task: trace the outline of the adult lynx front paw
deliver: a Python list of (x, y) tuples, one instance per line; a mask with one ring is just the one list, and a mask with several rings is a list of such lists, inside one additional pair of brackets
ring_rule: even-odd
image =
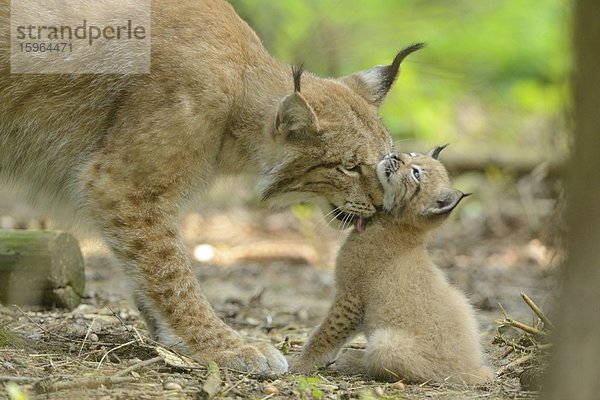
[[(242, 372), (249, 372), (261, 375), (279, 375), (287, 372), (288, 366), (286, 358), (274, 347), (270, 344), (265, 343), (255, 344), (256, 345), (245, 344), (214, 354), (210, 358), (216, 362), (220, 367), (227, 368)], [(202, 360), (206, 360), (206, 356), (200, 355), (196, 357)]]

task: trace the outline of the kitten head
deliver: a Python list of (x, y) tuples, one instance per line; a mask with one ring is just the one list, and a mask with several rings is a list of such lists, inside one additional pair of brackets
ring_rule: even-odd
[(387, 155), (379, 163), (377, 167), (377, 175), (384, 189), (384, 209), (411, 226), (430, 228), (443, 222), (450, 213), (466, 195), (460, 191), (451, 188), (448, 172), (441, 162), (437, 160), (439, 153), (447, 146), (438, 146), (427, 154), (411, 153), (391, 153)]

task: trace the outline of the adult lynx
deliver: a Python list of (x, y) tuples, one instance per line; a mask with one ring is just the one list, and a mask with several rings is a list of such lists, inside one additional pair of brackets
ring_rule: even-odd
[(412, 153), (387, 155), (378, 166), (377, 171), (385, 192), (384, 206), (389, 212), (376, 215), (362, 234), (352, 233), (340, 251), (336, 266), (337, 293), (328, 315), (306, 344), (301, 355), (292, 365), (293, 370), (306, 372), (334, 359), (342, 345), (356, 334), (364, 332), (368, 341), (366, 350), (346, 350), (336, 361), (337, 369), (348, 373), (363, 373), (378, 379), (415, 381), (420, 382), (431, 380), (443, 382), (449, 380), (471, 384), (484, 382), (492, 377), (492, 371), (483, 365), (478, 332), (472, 308), (463, 294), (449, 285), (442, 273), (429, 258), (425, 245), (426, 235), (443, 221), (464, 196), (461, 192), (450, 188), (447, 171), (436, 158), (443, 147), (438, 147), (428, 155)]
[[(258, 187), (263, 198), (281, 204), (304, 201), (317, 203), (326, 213), (333, 210), (340, 220), (352, 219), (359, 228), (364, 218), (372, 215), (383, 197), (375, 175), (375, 165), (390, 148), (391, 139), (377, 116), (378, 108), (397, 76), (401, 59), (422, 46), (415, 45), (399, 53), (391, 64), (337, 79), (323, 79), (291, 68), (276, 61), (266, 52), (256, 34), (237, 16), (230, 5), (222, 0), (153, 1), (151, 73), (146, 75), (91, 74), (85, 75), (23, 75), (10, 73), (9, 50), (9, 1), (0, 1), (0, 178), (28, 188), (32, 199), (43, 199), (70, 207), (97, 226), (108, 244), (137, 284), (136, 293), (141, 310), (160, 339), (175, 333), (199, 361), (215, 360), (222, 366), (262, 373), (287, 371), (287, 361), (272, 345), (250, 345), (216, 316), (191, 270), (178, 234), (178, 216), (183, 205), (197, 192), (206, 191), (217, 175), (253, 172), (258, 178)], [(107, 12), (99, 0), (84, 11), (88, 17)]]

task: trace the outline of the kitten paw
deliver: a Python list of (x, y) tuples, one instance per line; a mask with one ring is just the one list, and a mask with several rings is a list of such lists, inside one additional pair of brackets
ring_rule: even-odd
[(210, 357), (200, 355), (196, 358), (203, 360), (210, 359), (216, 362), (220, 367), (242, 372), (246, 372), (266, 376), (280, 375), (287, 372), (288, 366), (286, 358), (273, 346), (267, 343), (253, 344), (243, 344), (237, 347), (214, 354)]

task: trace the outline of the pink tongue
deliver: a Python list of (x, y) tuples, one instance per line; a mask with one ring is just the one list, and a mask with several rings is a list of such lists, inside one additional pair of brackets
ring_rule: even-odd
[(364, 224), (364, 220), (362, 216), (357, 216), (359, 217), (355, 217), (353, 223), (354, 221), (354, 226), (356, 230), (360, 233), (364, 231), (365, 227)]

